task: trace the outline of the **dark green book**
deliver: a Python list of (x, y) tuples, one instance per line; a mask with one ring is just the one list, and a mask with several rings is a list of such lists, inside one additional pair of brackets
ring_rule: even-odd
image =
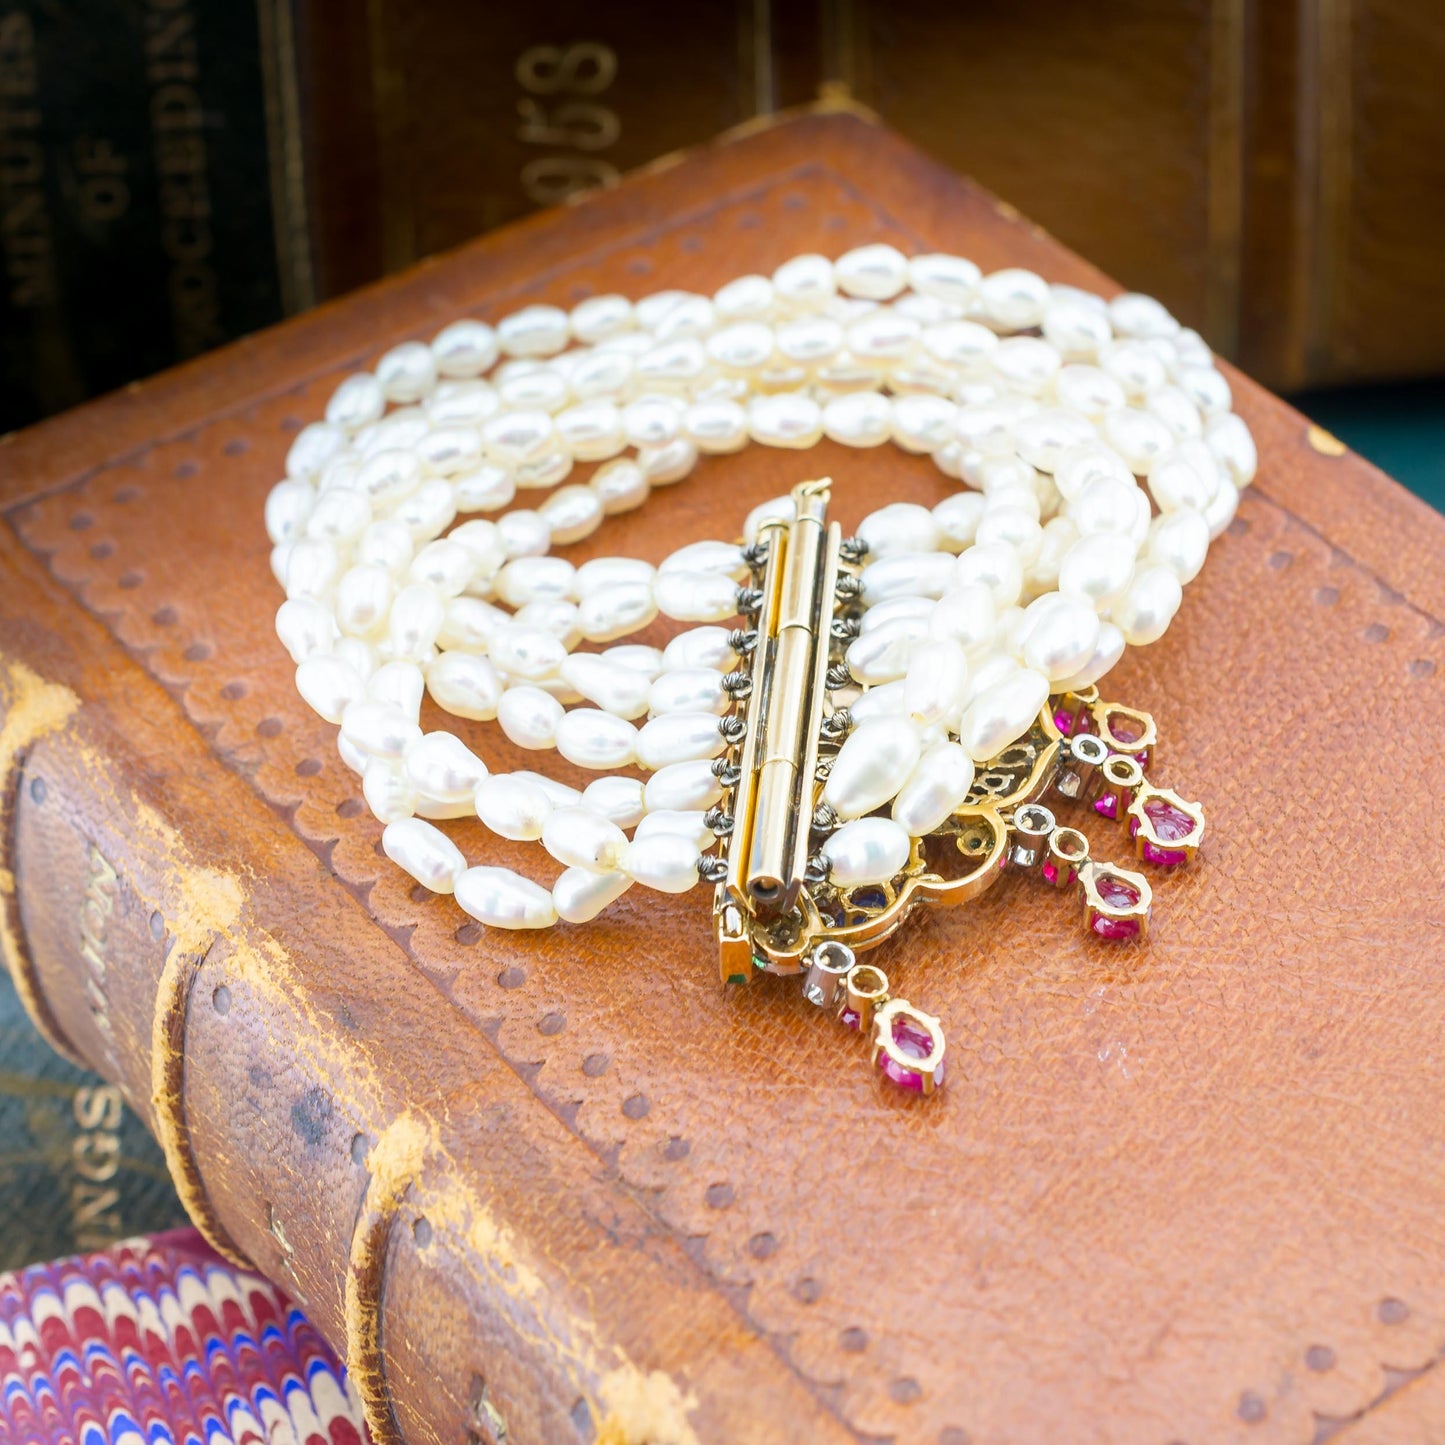
[(4, 970), (0, 968), (0, 1271), (76, 1253), (105, 1249), (121, 1239), (184, 1225), (186, 1216), (172, 1186), (158, 1145), (113, 1085), (57, 1056), (32, 1027)]

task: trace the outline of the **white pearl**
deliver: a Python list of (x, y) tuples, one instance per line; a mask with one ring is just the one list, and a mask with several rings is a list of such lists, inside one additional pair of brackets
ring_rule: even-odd
[(650, 682), (664, 670), (662, 651), (656, 647), (640, 644), (620, 644), (607, 649), (600, 655), (607, 661), (643, 674)]
[(821, 416), (823, 430), (828, 438), (842, 445), (862, 448), (881, 445), (891, 437), (893, 405), (889, 398), (873, 391), (858, 391), (831, 399), (824, 407)]
[(750, 544), (756, 541), (764, 527), (779, 522), (790, 523), (795, 517), (795, 507), (790, 496), (779, 496), (759, 504), (752, 509), (745, 520), (743, 534), (745, 543)]
[(416, 810), (417, 799), (414, 791), (406, 781), (400, 768), (394, 761), (373, 756), (366, 764), (362, 776), (362, 790), (364, 799), (378, 821), (387, 824), (412, 815)]
[(424, 674), (419, 666), (409, 661), (398, 660), (388, 662), (377, 669), (367, 681), (367, 695), (369, 699), (395, 706), (411, 719), (418, 717), (425, 690)]
[(919, 616), (904, 616), (870, 629), (852, 641), (846, 650), (846, 660), (850, 673), (859, 683), (872, 684), (887, 682), (905, 675), (913, 657), (928, 636), (928, 620)]
[(564, 871), (553, 884), (552, 893), (553, 904), (559, 919), (569, 923), (583, 923), (591, 921), (632, 886), (633, 879), (624, 872), (614, 871), (599, 873), (575, 867)]
[[(633, 375), (633, 361), (630, 355), (614, 350), (575, 353), (576, 361), (571, 367), (568, 378), (573, 394), (582, 400), (608, 400), (616, 403), (622, 401)], [(565, 353), (562, 359), (574, 353)]]
[(514, 615), (517, 625), (526, 629), (545, 632), (559, 639), (565, 648), (573, 648), (582, 638), (579, 608), (568, 600), (543, 598), (523, 605)]
[(1128, 585), (1134, 570), (1136, 549), (1131, 537), (1101, 533), (1078, 540), (1064, 556), (1059, 568), (1059, 591), (1088, 597), (1100, 611), (1112, 604)]
[(1091, 481), (1078, 496), (1067, 505), (1067, 514), (1082, 536), (1106, 533), (1128, 535), (1132, 529), (1137, 513), (1138, 486), (1132, 481), (1125, 482), (1113, 477)]
[(710, 668), (668, 670), (653, 682), (648, 697), (648, 709), (653, 716), (676, 712), (709, 712), (720, 715), (728, 710), (731, 701), (722, 686), (723, 672)]
[(669, 834), (689, 839), (695, 848), (701, 851), (711, 846), (715, 839), (712, 829), (706, 824), (704, 812), (692, 810), (659, 810), (646, 814), (638, 824), (634, 836), (635, 841), (659, 834)]
[(480, 431), (473, 427), (452, 426), (435, 428), (420, 439), (416, 446), (416, 453), (426, 470), (437, 475), (452, 476), (471, 471), (482, 464), (482, 440)]
[(589, 298), (579, 303), (570, 314), (571, 330), (578, 340), (588, 344), (595, 344), (609, 336), (628, 329), (633, 323), (633, 305), (629, 299), (620, 295), (608, 294)]
[(1258, 466), (1258, 456), (1256, 446), (1247, 426), (1237, 414), (1229, 413), (1212, 418), (1205, 431), (1206, 443), (1237, 488), (1241, 489), (1253, 482)]
[(835, 321), (825, 316), (809, 316), (780, 324), (775, 333), (775, 340), (779, 353), (789, 361), (806, 365), (815, 365), (833, 356), (842, 348), (844, 340), (843, 328)]
[(431, 347), (438, 373), (446, 377), (474, 377), (490, 369), (499, 353), (495, 330), (490, 326), (478, 321), (468, 319), (455, 322), (443, 328), (432, 340)]
[(1140, 293), (1123, 293), (1108, 302), (1108, 318), (1118, 335), (1144, 338), (1167, 337), (1179, 332), (1179, 324), (1158, 301), (1151, 297)]
[(1161, 511), (1167, 513), (1180, 509), (1205, 510), (1216, 495), (1220, 484), (1219, 469), (1207, 447), (1183, 444), (1168, 451), (1155, 460), (1150, 469), (1148, 483), (1149, 489)]
[(304, 534), (306, 523), (315, 504), (316, 494), (309, 482), (288, 479), (277, 483), (269, 492), (265, 506), (265, 524), (268, 535), (274, 544), (296, 541)]
[(1134, 476), (1119, 455), (1101, 443), (1094, 441), (1072, 447), (1060, 455), (1053, 474), (1054, 483), (1065, 502), (1070, 502), (1080, 495), (1089, 484), (1101, 479), (1116, 479), (1128, 485), (1134, 485)]
[(402, 759), (410, 745), (421, 740), (421, 730), (416, 721), (395, 705), (360, 698), (347, 706), (341, 718), (341, 731), (352, 746), (369, 755), (394, 760)]
[(497, 339), (503, 353), (510, 356), (539, 356), (550, 355), (563, 349), (569, 341), (569, 321), (566, 313), (554, 306), (531, 305), (504, 318), (497, 327)]
[(988, 588), (997, 607), (1011, 606), (1017, 601), (1023, 586), (1023, 564), (1018, 554), (1010, 547), (998, 544), (986, 545), (977, 544), (957, 556), (949, 590), (980, 584)]
[(456, 516), (454, 489), (444, 479), (434, 478), (427, 481), (411, 496), (402, 500), (394, 509), (393, 518), (409, 529), (414, 541), (425, 541), (438, 536)]
[(1153, 566), (1141, 569), (1113, 610), (1113, 619), (1120, 629), (1127, 644), (1137, 646), (1153, 642), (1162, 636), (1179, 607), (1182, 597), (1181, 583), (1176, 575), (1164, 566)]
[(455, 478), (453, 482), (453, 495), (459, 512), (497, 511), (506, 506), (514, 499), (516, 490), (515, 483), (510, 473), (492, 464), (486, 464)]
[(335, 584), (339, 572), (340, 558), (337, 548), (330, 542), (304, 538), (290, 545), (286, 571), (285, 585), (288, 597), (318, 599), (328, 594)]
[(502, 609), (480, 598), (464, 596), (450, 599), (445, 603), (442, 627), (437, 636), (437, 645), (443, 649), (460, 649), (482, 653), (488, 650), (493, 636), (512, 623), (512, 616)]
[(898, 792), (891, 809), (891, 817), (913, 837), (924, 837), (942, 825), (965, 801), (975, 777), (975, 762), (959, 744), (940, 740), (922, 753), (913, 772)]
[(700, 882), (697, 868), (700, 852), (693, 840), (677, 834), (660, 833), (631, 842), (624, 850), (619, 861), (619, 867), (642, 885), (663, 892), (682, 894)]
[(664, 446), (646, 447), (639, 450), (637, 460), (650, 486), (666, 485), (680, 480), (690, 474), (698, 459), (698, 451), (695, 445), (685, 437), (679, 436)]
[(1214, 499), (1204, 511), (1204, 518), (1209, 528), (1211, 540), (1218, 538), (1226, 530), (1233, 519), (1239, 503), (1239, 492), (1232, 482), (1223, 481)]
[(997, 608), (991, 588), (984, 583), (976, 582), (952, 589), (938, 600), (928, 622), (930, 637), (954, 641), (968, 653), (980, 648), (991, 640), (994, 632)]
[(1199, 410), (1188, 394), (1180, 386), (1166, 385), (1149, 393), (1145, 400), (1148, 412), (1165, 424), (1177, 439), (1200, 437), (1203, 431), (1203, 424)]
[(507, 689), (498, 703), (497, 720), (505, 735), (518, 746), (532, 750), (549, 748), (555, 745), (557, 728), (563, 715), (563, 706), (548, 693), (537, 687), (513, 686)]
[(977, 696), (964, 712), (958, 730), (960, 743), (975, 762), (987, 762), (1026, 732), (1048, 699), (1050, 689), (1048, 679), (1040, 673), (1027, 669), (1018, 669)]
[(500, 466), (515, 467), (541, 456), (554, 445), (555, 431), (552, 415), (543, 410), (516, 410), (501, 413), (489, 419), (482, 428), (482, 438), (489, 458)]
[(483, 866), (475, 866), (465, 870), (456, 880), (455, 891), (458, 904), (471, 916), (489, 926), (513, 929), (536, 929), (550, 926), (558, 920), (550, 891), (506, 868)]
[(330, 653), (339, 636), (336, 619), (324, 605), (312, 598), (298, 598), (285, 600), (277, 611), (275, 624), (278, 636), (294, 661), (299, 664), (310, 658)]
[(768, 446), (798, 449), (808, 448), (816, 444), (823, 434), (822, 411), (817, 403), (801, 393), (784, 393), (754, 397), (747, 408), (749, 432), (755, 441)]
[(976, 544), (981, 547), (1003, 546), (1014, 552), (1022, 568), (1031, 566), (1041, 546), (1042, 529), (1034, 511), (1025, 506), (991, 506), (986, 511), (976, 533)]
[(683, 413), (682, 424), (684, 436), (699, 452), (714, 455), (731, 453), (742, 449), (748, 442), (748, 422), (746, 410), (736, 402), (721, 398), (691, 404)]
[(654, 582), (652, 591), (658, 610), (664, 615), (679, 621), (715, 622), (737, 614), (737, 585), (728, 574), (701, 572), (669, 572), (661, 571)]
[(1178, 384), (1207, 418), (1228, 413), (1232, 405), (1232, 393), (1227, 379), (1212, 365), (1187, 365), (1180, 368), (1177, 374)]
[(295, 684), (304, 701), (327, 722), (338, 725), (346, 708), (365, 695), (365, 680), (351, 665), (335, 655), (316, 655), (303, 660), (296, 669)]
[(723, 368), (735, 371), (749, 371), (763, 366), (773, 354), (775, 341), (771, 327), (759, 321), (741, 321), (715, 332), (706, 342), (706, 349), (709, 356)]
[(1076, 673), (1092, 656), (1099, 636), (1100, 620), (1092, 604), (1082, 599), (1053, 593), (1029, 608), (1030, 618), (1022, 639), (1022, 658), (1026, 666), (1055, 682)]
[(713, 295), (713, 303), (717, 315), (725, 320), (766, 316), (771, 309), (774, 298), (774, 285), (767, 277), (750, 273), (728, 282)]
[(344, 637), (335, 646), (332, 655), (339, 661), (349, 665), (365, 685), (375, 668), (377, 660), (374, 650), (364, 641), (358, 638)]
[(1021, 419), (1013, 427), (1015, 443), (1022, 460), (1041, 470), (1052, 473), (1065, 452), (1076, 445), (1095, 440), (1094, 429), (1086, 418), (1064, 407), (1048, 407)]
[(576, 708), (566, 713), (556, 725), (555, 744), (559, 753), (568, 761), (580, 767), (595, 771), (613, 770), (629, 766), (635, 761), (639, 734), (631, 722), (599, 708)]
[(1171, 448), (1177, 439), (1168, 426), (1151, 414), (1127, 406), (1107, 413), (1103, 420), (1103, 436), (1136, 475), (1146, 474), (1152, 462)]
[(863, 601), (869, 605), (902, 595), (939, 597), (952, 586), (956, 562), (952, 554), (932, 552), (894, 553), (865, 566), (860, 577)]
[(1114, 342), (1099, 352), (1099, 364), (1119, 382), (1129, 397), (1137, 399), (1166, 381), (1167, 373), (1163, 362), (1145, 345), (1136, 341)]
[(1109, 672), (1122, 655), (1125, 645), (1123, 634), (1113, 622), (1102, 622), (1100, 628), (1099, 637), (1092, 657), (1077, 673), (1055, 685), (1056, 692), (1076, 691), (1093, 685)]
[(313, 483), (326, 467), (346, 446), (347, 436), (343, 428), (324, 422), (313, 422), (302, 428), (291, 444), (285, 460), (285, 473), (288, 478)]
[(823, 791), (823, 799), (845, 820), (860, 817), (890, 801), (912, 772), (920, 753), (919, 729), (905, 717), (884, 717), (860, 724), (850, 732), (835, 758)]
[(609, 820), (620, 828), (631, 828), (637, 825), (645, 815), (644, 786), (640, 780), (621, 776), (606, 776), (594, 780), (581, 794), (581, 804)]
[(854, 358), (864, 363), (896, 361), (909, 355), (916, 345), (922, 330), (919, 323), (891, 308), (884, 307), (875, 309), (851, 324), (845, 333), (848, 350)]
[(728, 629), (717, 626), (699, 626), (681, 633), (669, 641), (661, 656), (661, 668), (668, 671), (710, 668), (725, 671), (731, 670), (739, 660), (731, 645), (732, 634)]
[(581, 803), (582, 791), (544, 774), (525, 770), (517, 770), (512, 776), (541, 788), (549, 799), (553, 807), (571, 807)]
[(647, 779), (645, 786), (645, 801), (648, 812), (671, 810), (685, 811), (704, 810), (717, 804), (722, 796), (722, 786), (709, 761), (704, 759), (671, 764), (660, 768)]
[(659, 574), (684, 573), (720, 573), (740, 582), (747, 575), (748, 566), (742, 555), (742, 549), (733, 543), (706, 540), (689, 544), (671, 553), (658, 567)]
[(420, 819), (412, 817), (398, 819), (387, 824), (382, 833), (382, 845), (386, 855), (419, 883), (436, 893), (453, 893), (457, 879), (466, 867), (465, 858), (449, 837), (439, 829)]
[(554, 676), (569, 653), (560, 639), (539, 630), (512, 625), (499, 628), (490, 639), (490, 654), (496, 666), (511, 677), (535, 681)]
[(603, 587), (620, 584), (650, 584), (657, 570), (645, 560), (623, 557), (601, 557), (590, 560), (577, 568), (574, 580), (574, 595), (581, 599)]
[(1072, 299), (1051, 299), (1044, 313), (1042, 327), (1045, 338), (1067, 358), (1092, 358), (1112, 340), (1112, 329), (1105, 314), (1092, 306)]
[(470, 584), (475, 568), (475, 556), (463, 545), (449, 539), (440, 539), (424, 544), (417, 552), (408, 568), (407, 575), (409, 582), (426, 584), (446, 600), (461, 594)]
[(547, 556), (529, 556), (515, 559), (506, 563), (495, 577), (495, 594), (509, 606), (516, 608), (539, 598), (553, 599), (570, 597), (575, 583), (576, 571), (571, 563), (562, 558)]
[(559, 488), (541, 504), (538, 510), (549, 526), (552, 543), (559, 546), (568, 545), (589, 535), (597, 529), (604, 517), (603, 501), (589, 485), (575, 484)]
[(938, 503), (932, 513), (940, 534), (939, 547), (955, 553), (960, 552), (972, 544), (985, 509), (985, 498), (974, 492), (959, 492)]
[(419, 737), (408, 746), (405, 757), (405, 771), (408, 781), (419, 793), (439, 802), (458, 802), (471, 800), (480, 781), (489, 774), (486, 766), (455, 734), (445, 731), (435, 731)]
[(517, 841), (539, 840), (546, 820), (555, 806), (545, 789), (529, 779), (516, 775), (496, 774), (483, 778), (474, 792), (474, 806), (478, 817), (493, 832), (499, 836)]
[(1188, 584), (1200, 571), (1205, 560), (1210, 539), (1208, 524), (1200, 511), (1184, 508), (1162, 514), (1151, 522), (1145, 557), (1173, 572), (1181, 584)]
[(870, 686), (848, 706), (850, 718), (858, 726), (877, 718), (903, 716), (906, 709), (906, 680), (900, 677), (891, 681)]
[(857, 527), (857, 536), (867, 544), (869, 559), (875, 561), (900, 553), (928, 553), (936, 550), (940, 534), (938, 522), (928, 508), (913, 503), (899, 502), (886, 505), (865, 518)]
[(580, 653), (566, 657), (560, 668), (560, 675), (579, 695), (619, 718), (628, 720), (640, 717), (648, 710), (650, 682), (646, 675), (604, 656)]
[(1078, 529), (1069, 517), (1062, 515), (1051, 518), (1044, 526), (1038, 553), (1026, 572), (1025, 585), (1030, 592), (1037, 593), (1056, 588), (1063, 557), (1078, 538)]
[(815, 254), (805, 254), (793, 258), (779, 267), (773, 274), (772, 280), (778, 300), (787, 308), (800, 311), (820, 311), (835, 294), (836, 286), (833, 263), (826, 257)]
[(953, 307), (964, 307), (973, 297), (981, 276), (980, 270), (973, 262), (961, 257), (939, 253), (927, 253), (912, 257), (908, 262), (907, 271), (909, 284), (916, 293), (935, 298)]
[(912, 722), (920, 728), (927, 728), (950, 717), (962, 706), (968, 679), (968, 659), (963, 647), (953, 639), (934, 639), (923, 644), (913, 654), (905, 680), (905, 709)]
[(339, 385), (327, 404), (325, 415), (328, 422), (349, 432), (354, 432), (379, 418), (384, 411), (386, 400), (380, 381), (369, 373), (357, 373), (348, 377)]
[(627, 843), (626, 836), (614, 822), (584, 806), (555, 808), (544, 821), (541, 841), (548, 853), (565, 867), (582, 867), (594, 873), (611, 872)]
[(621, 582), (600, 587), (584, 596), (579, 604), (579, 621), (584, 638), (594, 641), (608, 641), (635, 631), (649, 623), (658, 614), (653, 584), (644, 582)]
[(907, 864), (911, 853), (912, 841), (907, 831), (897, 822), (885, 817), (859, 818), (847, 823), (827, 837), (821, 851), (830, 863), (830, 879), (836, 886), (844, 888), (885, 882), (895, 877)]
[(926, 597), (900, 596), (868, 607), (863, 613), (859, 622), (859, 634), (864, 635), (901, 618), (922, 619), (926, 622), (931, 617), (936, 604), (935, 600)]
[(636, 448), (662, 446), (674, 440), (679, 433), (682, 411), (672, 397), (651, 395), (642, 397), (626, 406), (622, 414), (627, 441)]
[(1023, 330), (1037, 325), (1041, 322), (1049, 296), (1047, 284), (1038, 275), (1020, 268), (1007, 268), (984, 276), (978, 286), (978, 300), (985, 316), (994, 325), (1013, 331)]
[(993, 372), (1010, 389), (1035, 397), (1047, 389), (1061, 365), (1060, 355), (1048, 342), (1032, 336), (1015, 336), (1002, 340), (991, 356), (990, 362)]
[(853, 249), (841, 255), (833, 265), (838, 288), (847, 295), (875, 300), (887, 300), (898, 294), (908, 283), (909, 263), (902, 253), (890, 245), (874, 243)]
[(644, 471), (635, 461), (628, 459), (617, 459), (598, 469), (588, 483), (600, 498), (605, 515), (614, 515), (636, 508), (646, 500), (650, 490), (650, 483)]
[(717, 757), (725, 748), (717, 716), (711, 713), (674, 713), (651, 719), (637, 732), (637, 761), (647, 770), (656, 770), (674, 763)]
[(982, 377), (999, 345), (999, 336), (976, 321), (954, 320), (926, 327), (921, 336), (922, 346), (927, 355), (946, 366), (972, 376)]
[(434, 701), (446, 711), (456, 716), (482, 721), (494, 719), (504, 688), (503, 680), (490, 660), (462, 652), (446, 652), (433, 659), (426, 667), (427, 688)]
[(625, 446), (626, 440), (620, 409), (610, 401), (590, 400), (557, 413), (555, 424), (559, 441), (580, 461), (596, 461), (615, 456)]

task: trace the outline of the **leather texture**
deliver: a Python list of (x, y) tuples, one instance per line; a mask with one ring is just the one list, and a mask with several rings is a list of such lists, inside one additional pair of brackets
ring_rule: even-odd
[[(1128, 655), (1106, 690), (1160, 719), (1160, 775), (1208, 809), (1209, 838), (1189, 872), (1160, 881), (1149, 942), (1116, 950), (1087, 938), (1072, 904), (1012, 879), (963, 909), (917, 917), (876, 960), (949, 1030), (949, 1083), (931, 1102), (899, 1095), (873, 1077), (862, 1042), (821, 1017), (785, 982), (720, 991), (704, 890), (679, 898), (633, 892), (598, 923), (528, 936), (485, 932), (389, 866), (330, 729), (299, 702), (279, 643), (260, 507), (291, 438), (349, 370), (455, 316), (674, 285), (706, 289), (795, 253), (881, 239), (1103, 288), (1110, 283), (1007, 208), (855, 115), (808, 115), (720, 145), (6, 441), (0, 572), (7, 957), (51, 1033), (123, 1088), (160, 1134), (184, 1197), (209, 1236), (293, 1291), (354, 1369), (378, 1438), (460, 1439), (560, 1442), (1290, 1442), (1418, 1440), (1445, 1415), (1438, 1365), (1445, 1328), (1440, 857), (1430, 810), (1444, 787), (1445, 522), (1244, 377), (1230, 377), (1261, 448), (1261, 472), (1162, 644)], [(831, 472), (844, 525), (887, 498), (940, 498), (948, 485), (925, 459), (824, 446), (802, 455), (757, 447), (716, 460), (572, 551), (660, 557), (685, 540), (737, 534), (745, 509), (803, 477)], [(93, 848), (116, 869), (115, 924), (99, 967), (78, 948)], [(464, 851), (539, 872), (536, 857), (476, 827)], [(459, 725), (497, 767), (522, 765), (492, 725)], [(1119, 836), (1088, 823), (1101, 852), (1122, 855)]]

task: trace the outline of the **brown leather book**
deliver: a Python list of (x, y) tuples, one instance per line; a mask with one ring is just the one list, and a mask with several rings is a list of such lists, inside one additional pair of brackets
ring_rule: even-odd
[[(930, 1100), (893, 1091), (867, 1067), (866, 1051), (786, 987), (720, 988), (707, 900), (631, 894), (597, 924), (527, 936), (486, 932), (378, 857), (378, 832), (326, 727), (300, 703), (278, 642), (261, 507), (293, 434), (351, 369), (455, 316), (671, 285), (706, 289), (799, 252), (879, 239), (1108, 289), (1106, 278), (989, 196), (859, 116), (812, 114), (737, 137), (6, 441), (0, 551), (4, 955), (34, 1016), (56, 1044), (114, 1080), (159, 1137), (185, 1203), (211, 1239), (291, 1290), (351, 1365), (378, 1441), (838, 1442), (1423, 1440), (1445, 1420), (1440, 1074), (1445, 1020), (1439, 861), (1431, 811), (1445, 784), (1441, 742), (1445, 521), (1242, 376), (1230, 378), (1261, 449), (1261, 471), (1163, 643), (1127, 656), (1108, 688), (1159, 717), (1167, 775), (1209, 809), (1209, 837), (1191, 870), (1160, 885), (1148, 942), (1111, 949), (1045, 890), (1007, 879), (976, 903), (915, 918), (878, 960), (950, 1029), (948, 1084)], [(805, 476), (831, 471), (845, 526), (888, 497), (940, 498), (947, 486), (926, 459), (824, 446), (806, 455), (757, 447), (715, 460), (576, 550), (659, 557), (687, 539), (736, 534), (747, 508)], [(464, 836), (470, 854), (521, 864), (521, 848)], [(518, 763), (490, 724), (475, 739), (501, 767)]]

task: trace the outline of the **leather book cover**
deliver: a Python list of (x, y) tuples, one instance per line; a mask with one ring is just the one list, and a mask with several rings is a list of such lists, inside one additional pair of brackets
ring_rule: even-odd
[[(798, 253), (882, 240), (1108, 290), (1112, 283), (1012, 210), (857, 114), (811, 114), (737, 136), (6, 441), (0, 550), (1, 938), (21, 994), (53, 1042), (113, 1079), (160, 1140), (184, 1202), (210, 1240), (287, 1289), (348, 1362), (376, 1440), (736, 1445), (740, 1442), (1405, 1442), (1431, 1438), (1445, 1418), (1445, 1307), (1442, 910), (1430, 805), (1444, 787), (1445, 521), (1241, 375), (1229, 376), (1262, 465), (1164, 642), (1125, 657), (1108, 691), (1158, 716), (1167, 778), (1206, 805), (1210, 832), (1195, 866), (1160, 885), (1148, 943), (1111, 950), (1055, 898), (1006, 880), (974, 904), (917, 917), (876, 960), (950, 1030), (948, 1086), (928, 1101), (889, 1090), (794, 988), (720, 989), (708, 899), (631, 894), (596, 924), (528, 937), (485, 931), (391, 867), (330, 729), (301, 704), (278, 642), (261, 507), (293, 436), (349, 371), (463, 313), (495, 318), (525, 303), (679, 286), (705, 290)], [(574, 550), (659, 558), (686, 540), (737, 535), (747, 509), (804, 477), (830, 472), (845, 528), (888, 498), (939, 499), (950, 486), (926, 458), (824, 445), (805, 454), (755, 447), (713, 460)], [(113, 878), (102, 946), (81, 946), (97, 855)], [(497, 767), (522, 765), (491, 724), (470, 737)], [(521, 848), (462, 832), (468, 853), (521, 864)]]

